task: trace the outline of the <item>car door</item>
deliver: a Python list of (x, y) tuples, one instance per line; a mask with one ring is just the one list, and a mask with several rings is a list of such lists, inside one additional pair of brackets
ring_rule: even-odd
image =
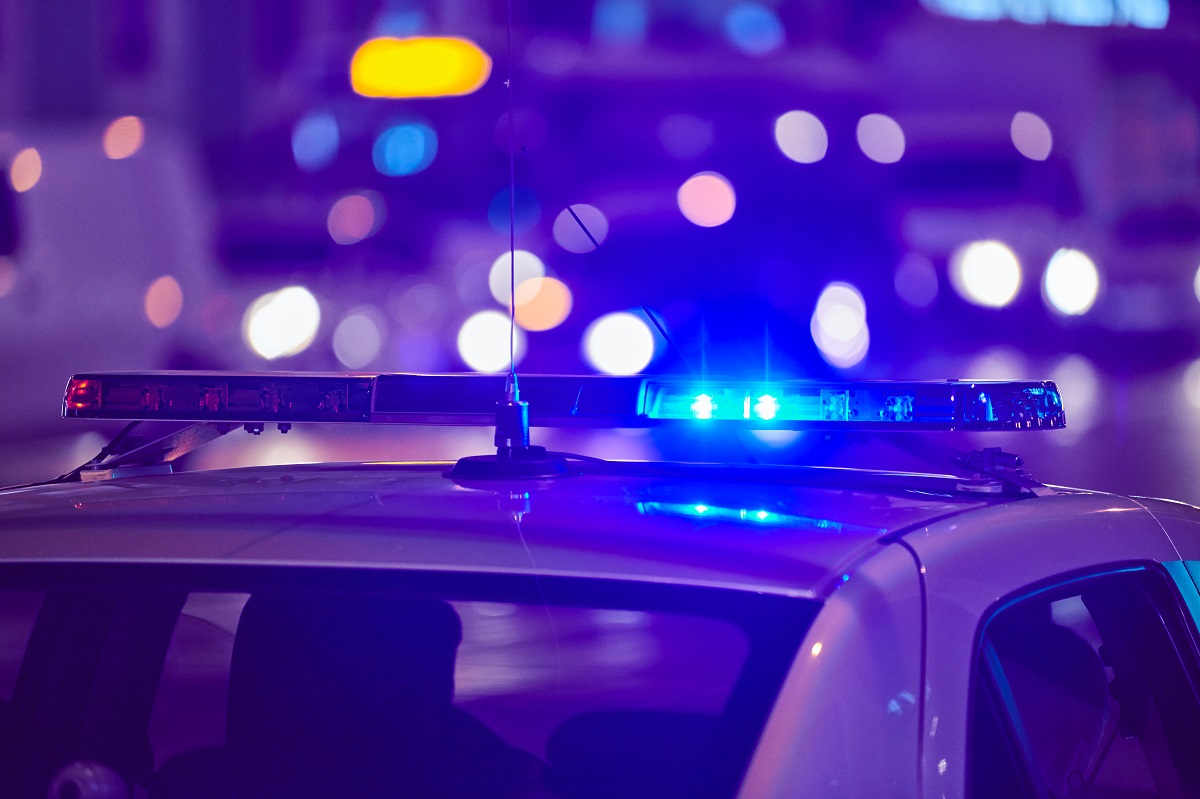
[(906, 537), (920, 560), (926, 579), (925, 687), (920, 747), (922, 791), (925, 796), (1193, 796), (1200, 785), (1200, 774), (1191, 762), (1200, 725), (1195, 630), (1178, 577), (1178, 554), (1154, 517), (1138, 502), (1107, 495), (1066, 493), (995, 506), (935, 525)]

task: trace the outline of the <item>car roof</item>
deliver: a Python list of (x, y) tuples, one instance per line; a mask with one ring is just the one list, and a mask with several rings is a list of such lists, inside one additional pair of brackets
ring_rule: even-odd
[(8, 562), (95, 561), (312, 565), (578, 576), (728, 587), (819, 598), (831, 591), (843, 574), (894, 534), (987, 505), (1018, 500), (1015, 495), (994, 496), (965, 492), (956, 478), (814, 467), (607, 463), (581, 463), (573, 477), (536, 481), (457, 481), (447, 476), (448, 464), (334, 464), (256, 467), (21, 487), (0, 492), (0, 560)]

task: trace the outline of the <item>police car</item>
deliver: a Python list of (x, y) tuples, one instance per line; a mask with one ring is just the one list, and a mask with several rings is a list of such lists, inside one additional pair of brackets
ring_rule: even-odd
[[(1016, 456), (992, 449), (947, 461), (951, 475), (805, 466), (615, 462), (545, 451), (529, 443), (529, 426), (839, 429), (877, 436), (941, 430), (1044, 430), (1064, 426), (1061, 397), (1053, 383), (784, 383), (767, 386), (699, 379), (452, 376), (152, 374), (78, 374), (67, 386), (64, 415), (131, 423), (93, 462), (57, 480), (0, 491), (0, 795), (14, 797), (755, 797), (1183, 797), (1200, 795), (1199, 511), (1183, 504), (1045, 486), (1023, 471)], [(319, 423), (495, 424), (497, 452), (448, 463), (343, 463), (171, 472), (178, 456), (226, 431)]]

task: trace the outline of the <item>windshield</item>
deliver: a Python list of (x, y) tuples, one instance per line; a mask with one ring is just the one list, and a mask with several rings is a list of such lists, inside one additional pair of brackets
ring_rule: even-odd
[(817, 606), (814, 602), (722, 590), (577, 579), (265, 568), (63, 567), (9, 572), (0, 595), (0, 694), (3, 796), (83, 796), (202, 797), (610, 797), (717, 796), (733, 794), (782, 679)]

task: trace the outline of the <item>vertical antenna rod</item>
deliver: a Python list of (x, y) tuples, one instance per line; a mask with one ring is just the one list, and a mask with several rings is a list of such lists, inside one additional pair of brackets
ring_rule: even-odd
[(513, 21), (512, 0), (507, 1), (507, 73), (505, 85), (507, 91), (509, 126), (509, 204), (510, 262), (509, 309), (510, 319), (509, 342), (509, 371), (505, 387), (505, 396), (497, 405), (495, 440), (498, 460), (527, 455), (529, 448), (529, 413), (528, 404), (521, 401), (515, 365), (515, 244), (515, 107), (513, 91)]

